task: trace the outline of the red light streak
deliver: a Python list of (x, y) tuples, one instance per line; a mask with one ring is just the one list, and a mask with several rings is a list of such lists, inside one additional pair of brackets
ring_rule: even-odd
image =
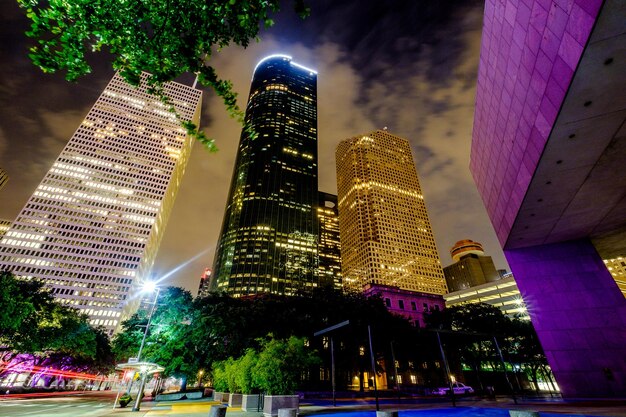
[(100, 375), (69, 371), (65, 371), (52, 368), (37, 366), (29, 366), (25, 367), (19, 366), (12, 367), (0, 366), (0, 371), (11, 371), (17, 373), (30, 373), (35, 372), (40, 373), (43, 375), (56, 376), (88, 380), (94, 380), (113, 381), (113, 379)]

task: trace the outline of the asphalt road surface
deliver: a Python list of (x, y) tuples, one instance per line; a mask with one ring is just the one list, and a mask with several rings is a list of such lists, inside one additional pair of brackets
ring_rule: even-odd
[(0, 396), (0, 416), (5, 417), (19, 417), (23, 416), (38, 417), (70, 417), (97, 416), (107, 414), (112, 408), (116, 393), (106, 392), (88, 392), (84, 394), (74, 394), (42, 398), (18, 398), (4, 399)]

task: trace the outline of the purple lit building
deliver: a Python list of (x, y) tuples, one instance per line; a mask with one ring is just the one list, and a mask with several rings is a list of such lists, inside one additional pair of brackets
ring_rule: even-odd
[(416, 327), (424, 327), (425, 324), (424, 315), (431, 311), (442, 311), (445, 307), (445, 301), (443, 295), (406, 290), (398, 287), (379, 284), (373, 284), (369, 283), (364, 286), (363, 291), (366, 296), (380, 296), (384, 302), (387, 310), (394, 314), (402, 316), (406, 318)]
[(624, 0), (486, 0), (470, 167), (553, 371), (564, 397), (626, 397), (626, 301), (602, 261), (626, 254), (626, 69), (626, 9)]

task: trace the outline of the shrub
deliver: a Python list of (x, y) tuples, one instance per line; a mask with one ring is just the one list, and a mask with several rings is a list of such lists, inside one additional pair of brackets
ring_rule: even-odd
[(252, 394), (258, 391), (260, 387), (256, 385), (253, 376), (253, 369), (258, 361), (259, 355), (255, 350), (250, 348), (246, 350), (246, 354), (237, 360), (235, 379), (237, 386), (241, 389), (241, 393), (246, 394)]
[(222, 362), (217, 362), (213, 364), (212, 370), (213, 376), (213, 386), (216, 391), (220, 392), (224, 392), (228, 391), (228, 383), (227, 376), (225, 370), (225, 361), (220, 361)]
[(261, 352), (259, 353), (258, 360), (252, 369), (252, 375), (253, 383), (268, 395), (288, 395), (294, 393), (300, 380), (301, 373), (306, 370), (309, 366), (319, 363), (319, 358), (305, 347), (304, 339), (293, 336), (286, 340), (269, 339), (261, 341)]

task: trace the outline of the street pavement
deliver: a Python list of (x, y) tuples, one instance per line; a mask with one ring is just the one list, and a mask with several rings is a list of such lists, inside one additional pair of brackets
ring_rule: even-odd
[(115, 395), (109, 392), (105, 393), (104, 392), (98, 393), (89, 392), (84, 394), (80, 393), (72, 394), (64, 396), (58, 395), (50, 396), (45, 398), (21, 396), (16, 396), (0, 397), (0, 416), (5, 417), (20, 417), (24, 416), (35, 417), (73, 417), (102, 416), (106, 415), (111, 411)]
[[(63, 397), (24, 399), (8, 399), (0, 397), (0, 417), (9, 417), (156, 417), (160, 416), (177, 417), (208, 417), (210, 406), (218, 403), (209, 399), (155, 402), (151, 401), (144, 401), (139, 412), (132, 412), (132, 404), (124, 408), (112, 408), (116, 393), (108, 392), (90, 392)], [(495, 400), (485, 400), (474, 397), (460, 399), (456, 412), (449, 415), (466, 416), (488, 415), (488, 409), (500, 408), (537, 411), (554, 415), (563, 414), (570, 416), (577, 415), (615, 417), (626, 417), (626, 400), (593, 400), (568, 402), (561, 400), (534, 400), (524, 399), (515, 404), (508, 398), (499, 398)], [(338, 400), (335, 408), (329, 400), (302, 400), (299, 415), (307, 416), (337, 412), (375, 410), (373, 398)], [(381, 401), (381, 410), (442, 410), (452, 408), (451, 403), (437, 399), (420, 398), (416, 399), (389, 400)], [(227, 417), (263, 417), (261, 412), (244, 412), (239, 408), (227, 408)]]

